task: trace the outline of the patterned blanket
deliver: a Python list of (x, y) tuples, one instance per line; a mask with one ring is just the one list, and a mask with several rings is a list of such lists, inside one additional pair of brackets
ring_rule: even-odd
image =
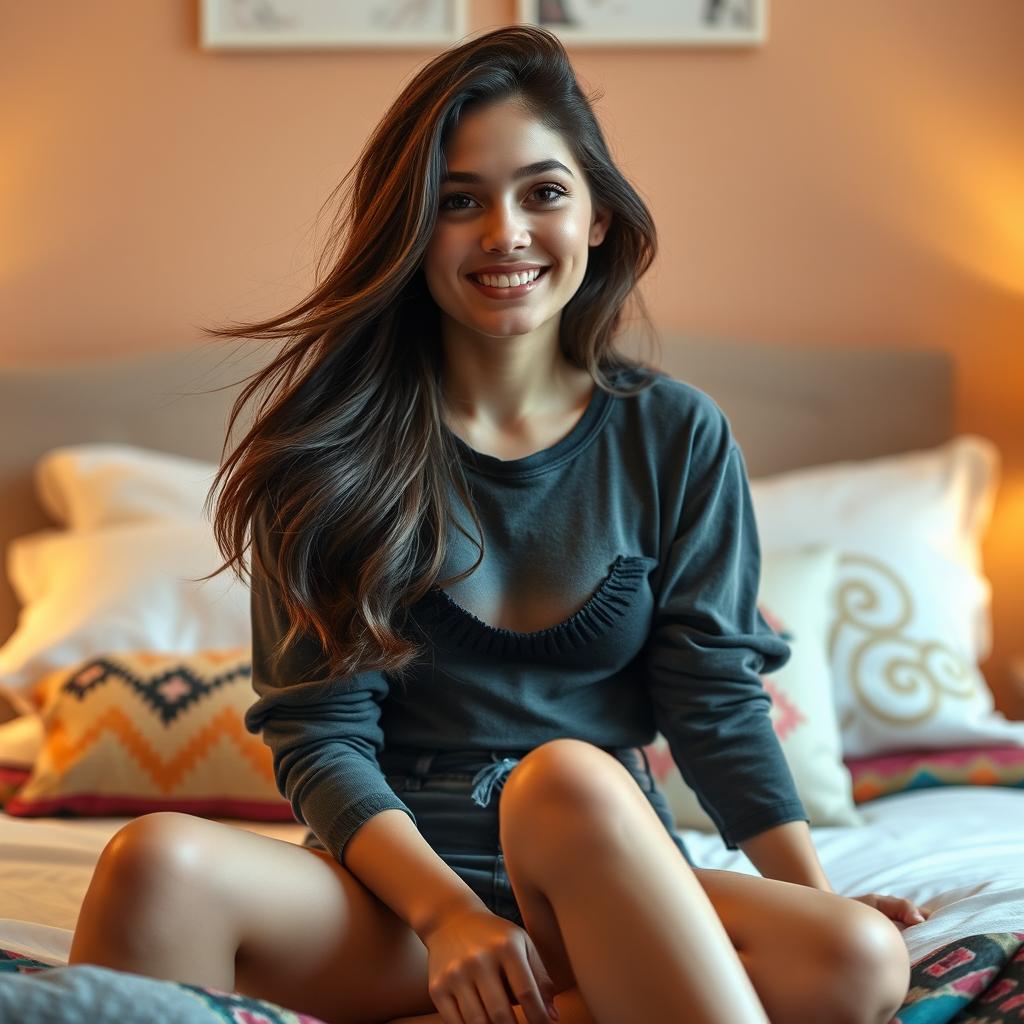
[(11, 1024), (198, 1024), (325, 1024), (321, 1019), (292, 1011), (272, 1003), (214, 989), (156, 979), (87, 964), (55, 967), (0, 948), (0, 1021)]
[[(14, 1024), (63, 1024), (80, 1021), (95, 1024), (140, 1024), (152, 1021), (173, 1021), (187, 1024), (324, 1024), (318, 1019), (267, 1002), (217, 990), (155, 979), (89, 965), (53, 967), (10, 951), (0, 950), (0, 1020)], [(1024, 932), (974, 934), (931, 952), (913, 965), (907, 998), (891, 1024), (1020, 1024), (1024, 1019)]]
[(1024, 1021), (1024, 931), (972, 935), (933, 951), (913, 965), (908, 995), (892, 1024), (944, 1024), (955, 1020), (957, 1024), (1006, 1024)]

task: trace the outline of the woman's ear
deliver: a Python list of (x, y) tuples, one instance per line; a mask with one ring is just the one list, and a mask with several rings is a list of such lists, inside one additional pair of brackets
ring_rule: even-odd
[(588, 242), (591, 247), (600, 245), (603, 241), (610, 226), (612, 218), (612, 212), (602, 206), (595, 205), (592, 216)]

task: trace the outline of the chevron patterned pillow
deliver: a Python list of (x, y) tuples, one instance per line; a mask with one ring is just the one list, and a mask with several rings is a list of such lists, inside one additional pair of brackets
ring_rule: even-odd
[(46, 675), (34, 687), (34, 700), (41, 710), (45, 739), (25, 785), (6, 803), (5, 812), (14, 816), (105, 816), (134, 815), (160, 810), (175, 810), (203, 816), (275, 821), (294, 821), (290, 805), (276, 789), (270, 749), (244, 729), (243, 715), (256, 698), (250, 684), (251, 652), (247, 646), (180, 654), (139, 651), (98, 656)]

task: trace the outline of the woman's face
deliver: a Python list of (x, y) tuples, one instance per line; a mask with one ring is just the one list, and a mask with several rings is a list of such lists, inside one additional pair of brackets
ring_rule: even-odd
[[(445, 151), (449, 175), (441, 184), (439, 215), (423, 261), (426, 284), (450, 329), (457, 324), (473, 334), (495, 337), (524, 336), (551, 324), (556, 338), (561, 312), (583, 281), (590, 246), (603, 242), (611, 215), (593, 209), (588, 184), (563, 137), (540, 124), (514, 100), (487, 105), (463, 116)], [(529, 273), (521, 269), (520, 285), (495, 275), (512, 273), (517, 267), (538, 268)]]

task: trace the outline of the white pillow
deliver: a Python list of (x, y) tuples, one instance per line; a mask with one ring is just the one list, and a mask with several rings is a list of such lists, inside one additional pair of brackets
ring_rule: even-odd
[(194, 582), (190, 579), (212, 572), (222, 561), (210, 524), (200, 520), (138, 523), (85, 532), (47, 530), (14, 539), (7, 548), (7, 573), (22, 606), (15, 632), (0, 649), (0, 686), (25, 693), (43, 674), (104, 652), (139, 651), (188, 653), (211, 648), (227, 648), (251, 643), (249, 590), (229, 568), (209, 581)]
[(53, 448), (38, 460), (33, 471), (36, 493), (43, 508), (56, 522), (73, 530), (90, 530), (113, 525), (164, 519), (198, 520), (204, 518), (203, 505), (218, 467), (213, 463), (123, 444), (85, 444)]
[[(864, 822), (854, 803), (851, 775), (842, 761), (840, 738), (833, 700), (826, 645), (829, 614), (828, 600), (835, 582), (839, 553), (831, 547), (813, 547), (763, 556), (758, 605), (771, 626), (786, 637), (792, 652), (788, 663), (762, 680), (773, 701), (771, 721), (812, 826), (859, 826)], [(680, 828), (718, 831), (677, 769), (665, 738), (660, 734), (646, 751), (653, 771)]]
[(976, 665), (990, 650), (990, 585), (982, 572), (980, 544), (991, 514), (999, 471), (998, 449), (982, 437), (963, 435), (937, 448), (858, 462), (835, 463), (752, 480), (751, 491), (763, 552), (784, 550), (798, 544), (834, 544), (841, 552), (839, 571), (831, 602), (829, 654), (844, 757), (853, 758), (887, 753), (1024, 742), (1024, 722), (1011, 722), (994, 709), (992, 694)]

